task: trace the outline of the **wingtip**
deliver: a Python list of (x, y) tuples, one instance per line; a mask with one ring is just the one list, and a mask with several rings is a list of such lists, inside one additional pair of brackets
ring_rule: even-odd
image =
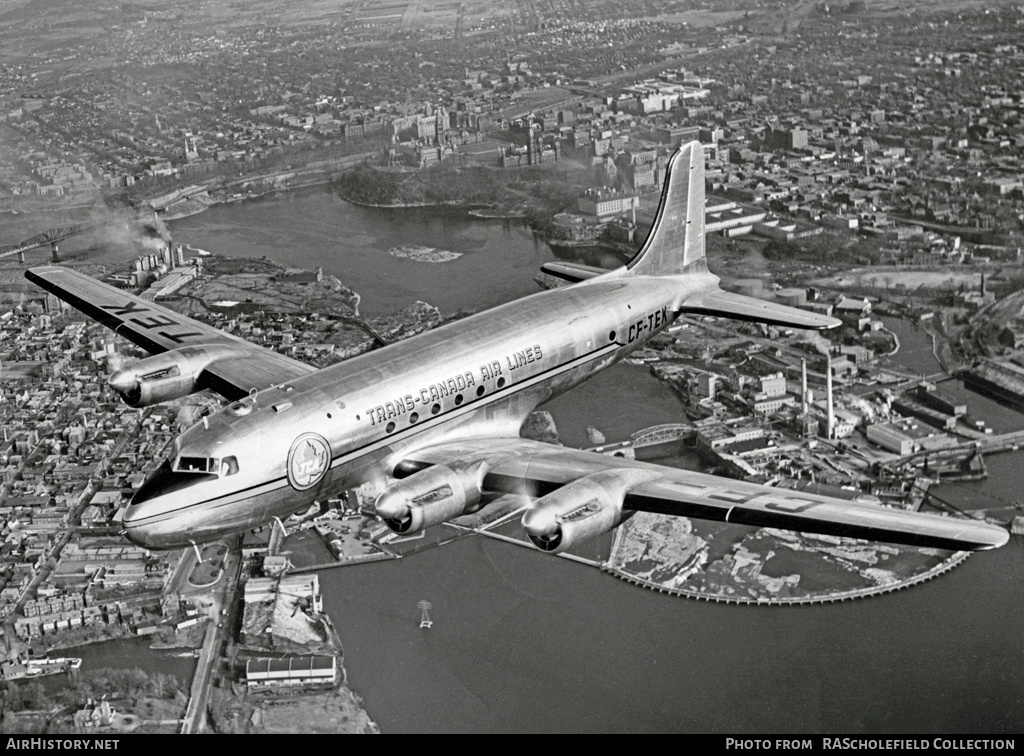
[(969, 519), (958, 521), (964, 524), (964, 530), (957, 534), (956, 538), (961, 541), (963, 550), (978, 551), (988, 551), (1000, 548), (1006, 545), (1009, 541), (1011, 534), (1009, 527), (1001, 524), (983, 521), (973, 521)]
[(1009, 541), (1011, 534), (1010, 530), (1001, 526), (994, 526), (993, 537), (991, 541), (991, 545), (984, 546), (981, 550), (992, 550), (1006, 545)]
[(43, 265), (41, 266), (34, 266), (29, 268), (24, 271), (24, 276), (30, 280), (35, 280), (43, 277), (45, 273), (55, 270), (60, 270), (61, 268), (51, 265)]

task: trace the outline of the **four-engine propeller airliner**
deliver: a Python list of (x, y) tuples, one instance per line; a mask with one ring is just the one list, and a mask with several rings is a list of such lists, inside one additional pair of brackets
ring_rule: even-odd
[(371, 479), (391, 481), (376, 501), (377, 513), (398, 533), (413, 533), (480, 508), (490, 496), (511, 492), (531, 499), (521, 522), (531, 542), (543, 551), (558, 553), (612, 529), (638, 511), (644, 511), (949, 549), (989, 549), (1006, 543), (1007, 531), (986, 523), (864, 505), (544, 444), (519, 438), (520, 424), (539, 404), (575, 386), (645, 344), (683, 313), (701, 313), (809, 329), (834, 328), (835, 319), (725, 292), (704, 262), (704, 150), (694, 141), (671, 157), (654, 226), (638, 254), (627, 264), (611, 272), (569, 263), (548, 263), (543, 270), (573, 283), (507, 304), (321, 370), (230, 335), (64, 267), (44, 266), (26, 271), (28, 278), (153, 355), (115, 372), (108, 381), (131, 407), (145, 407), (209, 388), (230, 403), (179, 435), (170, 455), (135, 494), (123, 517), (127, 538), (156, 549), (184, 547), (250, 529)]

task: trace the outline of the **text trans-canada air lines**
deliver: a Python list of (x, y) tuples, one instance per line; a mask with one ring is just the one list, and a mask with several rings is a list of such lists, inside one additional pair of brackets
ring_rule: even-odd
[(521, 522), (531, 543), (555, 554), (614, 528), (638, 510), (949, 549), (987, 549), (1006, 542), (1006, 530), (981, 522), (860, 505), (811, 494), (794, 495), (752, 484), (519, 439), (519, 426), (539, 404), (571, 388), (648, 342), (682, 313), (691, 312), (819, 330), (840, 324), (835, 319), (722, 291), (704, 259), (703, 147), (694, 141), (671, 157), (652, 232), (630, 263), (611, 272), (572, 263), (547, 263), (544, 271), (574, 284), (515, 301), (319, 371), (61, 266), (29, 269), (25, 276), (152, 354), (110, 376), (110, 384), (131, 406), (148, 406), (210, 388), (230, 403), (177, 437), (172, 453), (135, 494), (123, 517), (127, 538), (151, 548), (176, 548), (247, 530), (370, 480), (390, 480), (376, 502), (377, 512), (395, 532), (411, 533), (479, 509), (494, 494), (517, 493), (532, 499)]

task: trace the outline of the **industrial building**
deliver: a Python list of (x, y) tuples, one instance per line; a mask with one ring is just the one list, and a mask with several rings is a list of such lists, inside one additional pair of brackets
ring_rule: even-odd
[(247, 687), (251, 690), (265, 689), (280, 686), (318, 686), (331, 687), (335, 684), (337, 672), (337, 659), (333, 656), (321, 656), (309, 655), (284, 658), (253, 658), (247, 660), (245, 678)]

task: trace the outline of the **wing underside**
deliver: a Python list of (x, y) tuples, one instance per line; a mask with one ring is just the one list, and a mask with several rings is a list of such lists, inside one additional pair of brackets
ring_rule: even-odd
[(541, 497), (581, 479), (600, 473), (603, 480), (608, 480), (608, 471), (621, 471), (624, 493), (621, 504), (623, 511), (643, 511), (761, 527), (767, 527), (952, 550), (980, 550), (1001, 547), (1009, 538), (1006, 529), (980, 521), (919, 513), (764, 486), (704, 474), (519, 439), (494, 439), (439, 445), (408, 454), (394, 471), (399, 478), (437, 464), (484, 462), (486, 471), (482, 485), (487, 492), (523, 494), (532, 498)]
[(315, 368), (226, 333), (212, 326), (194, 320), (161, 305), (115, 288), (74, 270), (56, 266), (43, 266), (26, 270), (26, 278), (151, 354), (157, 354), (187, 346), (231, 345), (239, 356), (218, 361), (206, 367), (201, 378), (201, 387), (211, 389), (230, 399), (237, 399), (255, 389), (260, 390), (314, 372)]

